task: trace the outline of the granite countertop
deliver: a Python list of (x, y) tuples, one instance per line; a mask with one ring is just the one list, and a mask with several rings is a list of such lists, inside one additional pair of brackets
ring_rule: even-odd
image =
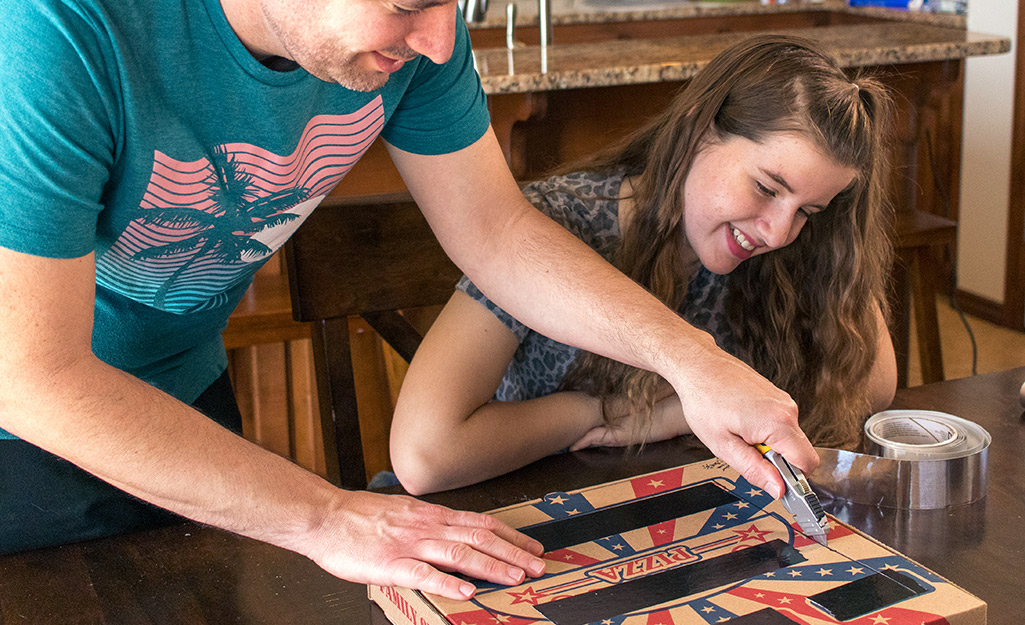
[[(741, 32), (630, 39), (559, 45), (557, 27), (553, 38), (555, 43), (545, 50), (537, 46), (523, 46), (511, 51), (505, 48), (477, 49), (473, 53), (486, 94), (516, 93), (687, 80), (722, 49), (753, 32)], [(717, 3), (691, 3), (672, 11), (696, 11), (688, 15), (740, 15), (767, 8), (777, 13), (783, 11), (836, 10), (886, 18), (875, 23), (822, 26), (770, 31), (815, 39), (827, 45), (845, 67), (912, 63), (1007, 53), (1010, 49), (1009, 38), (968, 32), (958, 20), (934, 20), (921, 17), (958, 18), (950, 15), (916, 14), (885, 9), (855, 9), (832, 0), (817, 3), (797, 2), (765, 7), (757, 2)], [(565, 9), (556, 14), (557, 4), (553, 4), (553, 21), (556, 25), (582, 17)], [(666, 19), (665, 9), (656, 12), (628, 13), (631, 19)], [(607, 2), (612, 0), (562, 0), (563, 3)], [(625, 21), (621, 12), (616, 20)], [(497, 9), (489, 7), (489, 15)]]
[[(849, 7), (847, 0), (793, 0), (780, 4), (763, 4), (758, 0), (549, 0), (553, 25), (568, 24), (601, 23), (617, 21), (670, 19), (693, 17), (749, 15), (818, 11), (837, 11), (898, 21), (908, 21), (957, 28), (965, 28), (966, 18), (960, 15), (875, 7)], [(470, 24), (470, 28), (506, 28), (506, 6), (510, 1), (517, 6), (517, 26), (537, 25), (538, 0), (488, 0), (488, 10), (483, 21)]]

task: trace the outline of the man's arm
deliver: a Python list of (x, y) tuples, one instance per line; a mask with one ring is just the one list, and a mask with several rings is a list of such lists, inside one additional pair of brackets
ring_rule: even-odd
[(563, 342), (659, 373), (678, 391), (689, 426), (710, 449), (754, 483), (779, 496), (783, 485), (779, 475), (750, 445), (764, 441), (806, 471), (815, 467), (819, 459), (797, 425), (797, 408), (792, 399), (745, 364), (719, 349), (710, 335), (693, 327), (524, 200), (508, 169), (492, 131), (471, 146), (454, 153), (435, 156), (414, 155), (389, 145), (391, 156), (439, 240), (454, 262), (497, 304), (534, 330)]
[(190, 407), (135, 378), (101, 362), (90, 352), (95, 288), (95, 267), (92, 255), (67, 261), (43, 258), (0, 249), (0, 290), (4, 295), (0, 311), (0, 427), (69, 461), (132, 494), (184, 516), (302, 553), (335, 575), (357, 582), (409, 586), (455, 598), (466, 598), (472, 591), (470, 584), (437, 570), (459, 571), (497, 583), (519, 583), (527, 570), (537, 575), (543, 563), (523, 550), (539, 553), (541, 546), (490, 517), (433, 506), (410, 498), (340, 490), (307, 471), (228, 432)]

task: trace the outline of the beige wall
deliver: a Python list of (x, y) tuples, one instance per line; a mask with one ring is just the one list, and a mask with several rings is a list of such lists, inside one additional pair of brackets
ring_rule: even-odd
[[(1010, 173), (1011, 134), (1013, 110), (1014, 52), (1002, 55), (967, 59), (965, 78), (964, 128), (957, 270), (960, 289), (999, 303), (1003, 303)], [(1014, 41), (1017, 18), (1017, 0), (968, 0), (968, 31), (1007, 36)]]

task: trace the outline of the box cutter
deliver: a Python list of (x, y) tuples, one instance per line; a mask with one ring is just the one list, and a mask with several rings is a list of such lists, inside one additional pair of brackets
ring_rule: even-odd
[(793, 466), (781, 455), (766, 445), (758, 444), (754, 447), (779, 471), (785, 483), (786, 487), (782, 500), (784, 506), (795, 518), (803, 533), (823, 546), (827, 546), (828, 521), (817, 496), (811, 488), (803, 472), (798, 468)]

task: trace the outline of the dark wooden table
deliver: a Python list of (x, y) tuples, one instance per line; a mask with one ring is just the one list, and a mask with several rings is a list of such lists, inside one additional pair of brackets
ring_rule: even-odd
[[(366, 600), (365, 587), (333, 578), (305, 558), (283, 550), (207, 527), (186, 524), (158, 530), (0, 558), (0, 624), (115, 624), (184, 623), (207, 624), (386, 624), (383, 614)], [(989, 624), (1022, 622), (1021, 596), (1025, 583), (1025, 418), (1017, 394), (1025, 375), (1025, 367), (1016, 370), (900, 390), (893, 407), (942, 410), (984, 425), (994, 438), (989, 454), (989, 490), (986, 498), (972, 505), (933, 511), (903, 511), (862, 506), (827, 504), (829, 511), (974, 593), (989, 604)], [(431, 496), (430, 500), (466, 509), (485, 510), (536, 498), (550, 491), (574, 489), (707, 458), (708, 452), (682, 440), (647, 446), (638, 456), (610, 450), (592, 450), (548, 458), (507, 476), (477, 486)]]

